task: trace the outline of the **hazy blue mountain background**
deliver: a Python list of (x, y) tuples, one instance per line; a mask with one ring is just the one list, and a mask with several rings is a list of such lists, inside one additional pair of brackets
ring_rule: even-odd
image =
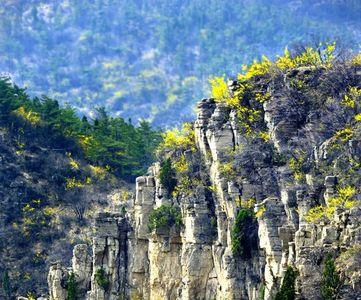
[(58, 99), (63, 103), (69, 102), (87, 115), (97, 105), (104, 105), (112, 113), (137, 121), (141, 118), (149, 119), (154, 125), (171, 126), (192, 117), (194, 103), (206, 94), (209, 76), (225, 74), (230, 77), (240, 71), (241, 65), (263, 54), (272, 57), (283, 52), (284, 47), (302, 41), (310, 41), (319, 36), (331, 39), (339, 38), (358, 49), (361, 35), (361, 0), (227, 0), (54, 0), (50, 1), (28, 0), (0, 0), (0, 72), (10, 74), (16, 83), (28, 87), (31, 94), (45, 93)]

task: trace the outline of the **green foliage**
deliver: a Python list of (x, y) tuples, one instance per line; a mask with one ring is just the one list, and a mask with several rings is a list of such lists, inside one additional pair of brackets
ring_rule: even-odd
[(67, 300), (77, 300), (78, 298), (78, 290), (76, 281), (75, 276), (75, 275), (72, 271), (68, 277), (66, 284), (67, 298)]
[(321, 285), (321, 289), (322, 299), (327, 300), (333, 300), (337, 299), (338, 293), (341, 283), (339, 275), (337, 271), (336, 270), (335, 263), (333, 258), (332, 255), (328, 254), (325, 261), (323, 275)]
[(259, 290), (259, 295), (258, 300), (264, 300), (265, 296), (266, 286), (264, 283), (262, 283)]
[(167, 158), (161, 165), (161, 166), (159, 174), (159, 179), (162, 185), (166, 190), (168, 196), (172, 195), (173, 192), (177, 184), (176, 174), (174, 169), (172, 165), (172, 162), (170, 158)]
[(295, 281), (298, 274), (296, 270), (295, 270), (290, 266), (288, 266), (284, 276), (280, 290), (277, 292), (274, 299), (277, 300), (294, 300), (295, 298)]
[(6, 271), (3, 273), (2, 280), (2, 287), (4, 294), (6, 298), (6, 299), (10, 299), (11, 297), (12, 292), (11, 281), (8, 271)]
[(120, 112), (126, 117), (139, 118), (152, 118), (159, 125), (169, 124), (174, 125), (188, 116), (195, 99), (200, 99), (209, 75), (236, 74), (238, 66), (249, 62), (265, 53), (272, 56), (282, 52), (284, 45), (290, 45), (301, 40), (309, 42), (314, 35), (325, 37), (341, 36), (355, 48), (359, 46), (360, 10), (360, 1), (321, 1), (299, 1), (293, 6), (291, 1), (267, 0), (244, 1), (232, 0), (225, 2), (221, 0), (207, 1), (158, 0), (156, 5), (151, 1), (116, 1), (54, 0), (46, 2), (46, 6), (40, 5), (38, 1), (17, 0), (13, 1), (0, 1), (0, 70), (16, 75), (16, 81), (26, 83), (32, 92), (51, 91), (60, 102), (71, 101), (71, 105), (83, 108), (106, 104), (108, 110)]
[[(96, 119), (91, 123), (85, 117), (81, 119), (76, 114), (74, 109), (70, 107), (60, 107), (57, 101), (44, 96), (40, 99), (36, 98), (31, 99), (23, 90), (12, 84), (5, 78), (0, 79), (0, 124), (7, 126), (18, 124), (18, 128), (26, 126), (30, 128), (36, 126), (39, 133), (46, 134), (50, 144), (55, 148), (65, 146), (69, 152), (78, 150), (82, 151), (85, 157), (93, 164), (105, 167), (124, 179), (131, 179), (145, 172), (153, 160), (153, 154), (161, 140), (161, 133), (157, 130), (152, 129), (148, 122), (143, 121), (136, 127), (120, 118), (110, 117), (104, 108), (98, 108)], [(72, 169), (75, 166), (73, 158)]]
[(95, 274), (95, 279), (97, 283), (103, 290), (107, 291), (109, 287), (110, 283), (109, 279), (108, 278), (108, 274), (107, 276), (106, 272), (103, 267), (97, 270)]
[(161, 205), (159, 208), (153, 209), (149, 217), (149, 222), (148, 226), (150, 231), (160, 228), (170, 228), (173, 226), (180, 226), (182, 223), (182, 217), (181, 213), (180, 208), (174, 206), (168, 205)]
[(254, 248), (255, 244), (252, 233), (255, 228), (255, 222), (254, 215), (252, 209), (248, 208), (241, 208), (238, 212), (232, 229), (231, 236), (232, 244), (231, 242), (232, 251), (233, 255), (243, 257), (241, 258), (247, 259), (251, 257), (252, 253), (252, 249)]

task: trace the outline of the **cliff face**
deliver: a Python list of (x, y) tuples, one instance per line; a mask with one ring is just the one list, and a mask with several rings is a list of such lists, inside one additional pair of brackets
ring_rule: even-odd
[[(298, 69), (278, 77), (267, 83), (254, 81), (254, 86), (269, 94), (269, 98), (261, 103), (252, 100), (245, 104), (249, 108), (260, 108), (261, 117), (257, 126), (262, 129), (262, 135), (246, 134), (242, 128), (241, 118), (235, 109), (211, 99), (203, 99), (198, 106), (198, 115), (194, 125), (195, 147), (165, 153), (175, 161), (185, 159), (188, 163), (187, 177), (190, 182), (173, 197), (168, 196), (159, 179), (160, 165), (155, 163), (147, 175), (136, 179), (136, 196), (125, 216), (100, 214), (96, 221), (92, 250), (88, 253), (85, 245), (78, 245), (74, 250), (72, 270), (80, 287), (81, 299), (271, 299), (279, 289), (287, 267), (291, 266), (297, 270), (296, 299), (321, 299), (321, 284), (325, 258), (329, 253), (335, 257), (342, 284), (337, 291), (342, 299), (358, 299), (361, 294), (361, 278), (356, 266), (360, 264), (361, 220), (360, 195), (361, 122), (354, 116), (360, 112), (360, 96), (351, 108), (342, 104), (341, 88), (347, 90), (349, 86), (360, 87), (361, 73), (356, 67), (339, 70)], [(183, 226), (161, 227), (149, 232), (149, 218), (153, 210), (165, 205), (180, 207)], [(49, 274), (50, 300), (62, 300), (66, 298), (65, 282), (70, 273), (58, 265), (53, 265)], [(235, 228), (240, 210), (247, 207), (256, 213), (243, 228), (242, 253), (237, 255), (234, 250)], [(104, 270), (107, 284), (100, 286), (99, 270)], [(228, 85), (231, 92), (237, 89), (238, 81)], [(316, 214), (312, 207), (329, 210)], [(300, 86), (299, 81), (308, 87), (300, 90)], [(178, 185), (183, 181), (178, 177)]]

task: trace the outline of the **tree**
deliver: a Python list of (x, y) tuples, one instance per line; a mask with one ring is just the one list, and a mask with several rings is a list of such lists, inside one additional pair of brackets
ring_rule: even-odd
[(102, 267), (98, 269), (95, 274), (95, 279), (97, 283), (100, 287), (106, 291), (107, 291), (110, 285), (110, 280), (109, 282), (108, 276), (104, 268)]
[(233, 226), (231, 234), (232, 244), (232, 253), (236, 256), (240, 256), (246, 259), (251, 257), (252, 253), (252, 249), (256, 247), (255, 232), (255, 221), (252, 210), (248, 208), (241, 208), (237, 214), (235, 222)]
[(177, 185), (176, 174), (172, 166), (172, 163), (170, 158), (169, 158), (163, 162), (160, 169), (159, 178), (161, 183), (166, 190), (168, 196), (171, 195)]
[(10, 277), (8, 273), (8, 271), (5, 271), (3, 275), (2, 282), (2, 288), (4, 292), (6, 299), (10, 299), (11, 297), (12, 288), (11, 285), (10, 281)]
[(77, 293), (78, 293), (77, 289), (77, 285), (75, 277), (75, 274), (72, 272), (69, 276), (66, 283), (67, 296), (67, 300), (76, 300), (77, 298)]
[(295, 281), (298, 274), (296, 270), (295, 270), (290, 266), (288, 266), (284, 277), (282, 283), (280, 290), (276, 293), (275, 300), (294, 300), (295, 298)]
[(169, 205), (161, 205), (160, 207), (152, 210), (149, 217), (149, 222), (148, 226), (150, 231), (160, 228), (166, 228), (170, 229), (173, 226), (181, 226), (182, 222), (182, 217), (180, 208), (178, 207), (173, 206)]
[(339, 275), (336, 270), (335, 264), (331, 254), (328, 254), (325, 261), (322, 281), (321, 284), (321, 290), (322, 298), (325, 300), (333, 300), (337, 298), (339, 287), (340, 289), (340, 283), (341, 283)]

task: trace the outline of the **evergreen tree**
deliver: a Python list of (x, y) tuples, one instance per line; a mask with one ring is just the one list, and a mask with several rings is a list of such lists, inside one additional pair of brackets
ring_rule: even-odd
[(295, 282), (297, 275), (297, 271), (295, 270), (290, 266), (288, 266), (284, 277), (282, 283), (280, 290), (276, 293), (275, 300), (294, 300), (295, 298)]
[(335, 264), (331, 254), (329, 254), (326, 258), (324, 266), (323, 277), (321, 284), (321, 290), (322, 298), (325, 300), (333, 300), (337, 298), (338, 292), (340, 285), (340, 279), (339, 275), (336, 270)]
[(72, 272), (69, 276), (67, 280), (66, 286), (67, 294), (67, 300), (76, 300), (77, 298), (77, 284), (75, 278), (75, 274)]
[(238, 212), (235, 221), (231, 234), (232, 244), (232, 253), (237, 256), (241, 256), (242, 258), (246, 259), (250, 258), (252, 254), (252, 250), (255, 246), (256, 242), (254, 239), (255, 221), (253, 215), (253, 211), (248, 208), (241, 208)]
[(160, 182), (166, 190), (169, 197), (170, 196), (174, 190), (177, 184), (176, 175), (174, 169), (173, 169), (171, 160), (169, 158), (162, 163), (159, 175)]
[(12, 287), (11, 289), (10, 277), (8, 273), (8, 271), (5, 271), (3, 275), (2, 282), (2, 286), (6, 299), (10, 299), (11, 297)]

